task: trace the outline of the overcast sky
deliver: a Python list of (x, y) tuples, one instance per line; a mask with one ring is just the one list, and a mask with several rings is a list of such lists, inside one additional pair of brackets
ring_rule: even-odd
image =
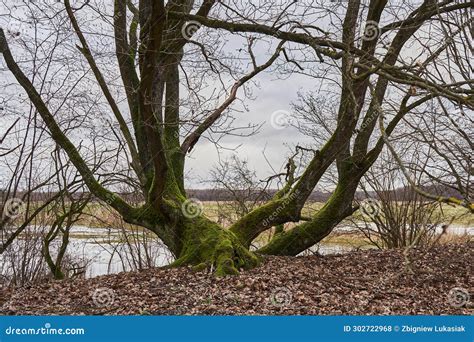
[[(239, 90), (238, 98), (245, 100), (248, 111), (236, 112), (232, 114), (236, 119), (234, 126), (246, 126), (250, 124), (263, 124), (258, 134), (248, 137), (228, 136), (220, 140), (220, 155), (214, 144), (205, 139), (200, 140), (187, 160), (186, 172), (188, 176), (186, 180), (188, 188), (207, 187), (202, 181), (208, 178), (209, 170), (222, 159), (226, 159), (233, 154), (237, 154), (240, 158), (248, 160), (250, 168), (255, 169), (260, 179), (274, 174), (269, 164), (278, 171), (285, 165), (290, 146), (309, 140), (290, 126), (272, 125), (272, 114), (274, 120), (285, 120), (286, 113), (291, 113), (291, 102), (297, 100), (297, 91), (314, 89), (316, 80), (298, 75), (294, 75), (284, 80), (276, 78), (272, 71), (268, 71), (257, 76), (256, 80), (259, 86), (252, 86), (253, 99), (244, 99), (243, 89)], [(0, 4), (0, 26), (6, 30), (21, 31), (21, 38), (31, 36), (33, 31), (26, 25), (15, 19), (16, 16), (21, 17), (21, 12), (16, 11), (14, 17), (7, 14), (16, 2), (12, 0), (4, 0)], [(2, 91), (1, 98), (6, 99), (19, 89), (13, 87), (5, 88), (6, 83), (16, 83), (4, 66), (4, 60), (0, 58), (2, 70), (2, 80), (0, 84)], [(239, 48), (242, 41), (238, 38), (234, 42), (232, 37), (226, 45), (229, 52)], [(258, 60), (263, 62), (270, 55), (257, 46), (256, 52)], [(15, 45), (14, 38), (10, 37), (13, 51), (18, 56), (22, 56), (22, 48)], [(2, 120), (3, 127), (8, 121)], [(76, 58), (82, 58), (78, 53)], [(264, 150), (267, 161), (263, 155)], [(1, 114), (5, 115), (5, 109)], [(226, 152), (225, 148), (231, 149)], [(203, 39), (202, 35), (197, 37)]]
[[(234, 151), (227, 151), (220, 149), (222, 159), (236, 153), (240, 158), (247, 159), (251, 167), (255, 169), (260, 178), (273, 174), (269, 164), (278, 171), (286, 164), (291, 145), (309, 140), (294, 128), (289, 125), (278, 125), (279, 121), (275, 121), (291, 112), (290, 102), (296, 101), (298, 90), (310, 84), (309, 80), (301, 76), (294, 76), (285, 80), (273, 80), (267, 75), (260, 75), (261, 87), (255, 89), (255, 100), (248, 101), (248, 112), (233, 114), (241, 118), (235, 124), (243, 126), (247, 123), (263, 123), (259, 133), (250, 137), (243, 137), (227, 136), (220, 142), (222, 146), (232, 149), (238, 148)], [(214, 144), (205, 140), (201, 140), (187, 162), (189, 170), (195, 179), (190, 179), (192, 186), (200, 186), (196, 183), (200, 177), (204, 179), (209, 170), (209, 166), (219, 161), (219, 155)]]
[[(219, 157), (224, 159), (235, 153), (241, 158), (248, 160), (250, 168), (255, 169), (260, 179), (273, 174), (270, 164), (278, 173), (286, 163), (290, 147), (298, 143), (307, 143), (311, 140), (300, 133), (294, 128), (289, 126), (283, 127), (279, 120), (285, 120), (286, 113), (292, 113), (291, 103), (297, 101), (297, 92), (315, 91), (320, 87), (320, 83), (317, 79), (295, 74), (285, 79), (278, 78), (272, 69), (255, 77), (260, 87), (253, 86), (253, 99), (245, 99), (242, 88), (239, 92), (238, 99), (244, 99), (248, 111), (232, 113), (236, 117), (235, 126), (246, 126), (250, 124), (263, 124), (258, 134), (250, 137), (244, 137), (228, 136), (220, 140), (220, 146), (234, 151), (227, 151), (221, 148), (219, 154), (214, 144), (204, 139), (200, 140), (187, 160), (186, 172), (188, 176), (186, 180), (188, 188), (208, 187), (201, 181), (208, 178), (209, 170), (219, 161)], [(0, 0), (0, 27), (22, 30), (23, 36), (27, 37), (29, 28), (10, 16), (6, 7), (13, 8), (13, 4), (18, 3), (14, 0)], [(227, 36), (228, 42), (225, 47), (229, 51), (234, 51), (240, 48), (242, 43), (242, 39)], [(258, 61), (264, 62), (272, 50), (258, 45), (256, 51)], [(2, 71), (0, 85), (4, 87), (11, 79), (7, 72)], [(322, 27), (329, 24), (323, 19), (317, 22)], [(5, 70), (3, 59), (0, 58), (0, 67)], [(3, 87), (1, 96), (9, 95)], [(196, 39), (203, 39), (203, 35), (198, 34)], [(13, 50), (21, 56), (21, 50)], [(76, 50), (77, 58), (81, 58)], [(220, 86), (216, 81), (216, 88)], [(340, 29), (332, 27), (336, 31)], [(114, 46), (110, 46), (111, 52)], [(101, 91), (96, 87), (97, 92)], [(263, 154), (265, 150), (265, 159)]]

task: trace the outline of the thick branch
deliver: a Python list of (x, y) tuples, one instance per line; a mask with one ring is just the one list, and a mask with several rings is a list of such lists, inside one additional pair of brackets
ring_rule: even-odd
[(99, 184), (83, 159), (75, 147), (62, 131), (39, 94), (31, 82), (19, 67), (13, 57), (9, 48), (3, 29), (0, 28), (0, 53), (2, 53), (8, 68), (12, 73), (23, 88), (45, 123), (54, 141), (64, 149), (68, 156), (83, 178), (91, 192), (99, 198), (107, 202), (125, 217), (130, 217), (134, 209), (126, 203), (123, 199), (109, 191)]
[[(156, 82), (164, 82), (164, 71), (162, 66), (158, 65), (158, 54), (162, 45), (165, 26), (165, 12), (164, 1), (160, 0), (152, 3), (151, 8), (151, 15), (145, 28), (143, 28), (141, 33), (142, 45), (140, 49), (141, 71), (141, 83), (139, 88), (140, 102), (140, 114), (143, 118), (142, 127), (147, 137), (149, 158), (151, 158), (150, 163), (153, 167), (152, 183), (149, 190), (148, 196), (150, 201), (156, 208), (160, 207), (165, 186), (166, 175), (168, 167), (160, 126), (158, 128), (159, 120), (155, 114), (156, 106), (154, 102), (156, 98), (154, 91)], [(161, 92), (157, 96), (162, 96)]]
[(210, 115), (191, 133), (185, 139), (181, 147), (182, 153), (190, 152), (203, 133), (213, 125), (221, 116), (224, 111), (234, 102), (237, 97), (237, 93), (238, 89), (255, 76), (266, 69), (273, 64), (273, 63), (278, 57), (281, 51), (284, 41), (282, 41), (278, 46), (275, 52), (267, 62), (259, 66), (255, 67), (253, 71), (236, 81), (232, 87), (229, 95), (225, 101)]
[(97, 65), (86, 40), (79, 26), (72, 9), (69, 0), (65, 0), (65, 7), (75, 32), (83, 46), (79, 49), (86, 58), (103, 93), (106, 98), (119, 125), (121, 131), (124, 137), (131, 154), (132, 162), (132, 166), (143, 183), (144, 179), (142, 173), (137, 150), (129, 129), (110, 91), (104, 78)]

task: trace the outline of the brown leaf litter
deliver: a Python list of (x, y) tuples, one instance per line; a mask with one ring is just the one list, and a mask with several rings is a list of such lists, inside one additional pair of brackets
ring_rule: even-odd
[(6, 315), (264, 315), (410, 315), (414, 314), (433, 315), (473, 315), (474, 282), (472, 265), (474, 241), (469, 243), (437, 246), (429, 250), (412, 249), (409, 254), (412, 272), (406, 266), (403, 250), (359, 251), (341, 255), (294, 257), (266, 257), (260, 266), (236, 276), (217, 278), (206, 272), (197, 272), (188, 267), (173, 269), (154, 268), (136, 272), (127, 272), (87, 279), (54, 281), (0, 291), (1, 314)]

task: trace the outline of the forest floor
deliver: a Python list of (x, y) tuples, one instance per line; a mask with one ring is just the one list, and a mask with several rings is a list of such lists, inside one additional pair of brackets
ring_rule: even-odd
[(474, 242), (469, 243), (444, 245), (427, 250), (411, 249), (406, 257), (403, 250), (364, 250), (341, 255), (294, 257), (266, 257), (260, 266), (236, 276), (217, 278), (207, 272), (197, 272), (189, 268), (166, 269), (158, 268), (134, 272), (127, 272), (87, 279), (53, 281), (0, 291), (0, 314), (7, 315), (130, 315), (307, 315), (378, 315), (434, 314), (467, 315), (474, 314), (474, 276), (472, 260), (474, 260)]

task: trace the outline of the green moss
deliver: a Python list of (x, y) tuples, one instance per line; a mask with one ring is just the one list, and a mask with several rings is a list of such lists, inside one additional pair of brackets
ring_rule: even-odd
[[(223, 239), (218, 241), (216, 246), (214, 255), (216, 266), (216, 275), (218, 276), (229, 275), (233, 275), (238, 274), (238, 270), (235, 266), (239, 266), (234, 264), (234, 248), (232, 243), (230, 239)], [(239, 258), (235, 261), (239, 262)]]
[(352, 188), (341, 181), (329, 199), (321, 209), (313, 216), (311, 220), (300, 224), (290, 230), (276, 234), (269, 244), (260, 249), (258, 253), (274, 255), (296, 255), (320, 241), (328, 235), (338, 223), (351, 213), (351, 200), (356, 187), (357, 183), (353, 184)]
[(193, 266), (193, 270), (197, 272), (203, 271), (209, 267), (209, 264), (205, 262), (203, 262), (197, 265)]
[(271, 201), (255, 209), (230, 227), (229, 230), (234, 233), (247, 248), (249, 247), (251, 243), (261, 232), (260, 228), (265, 220), (270, 220), (273, 215), (280, 215), (284, 212), (292, 211), (291, 202), (285, 203), (283, 199)]
[(241, 268), (248, 269), (256, 266), (259, 262), (259, 258), (242, 245), (238, 238), (231, 232), (222, 228), (215, 223), (204, 217), (200, 217), (193, 219), (189, 219), (185, 224), (182, 250), (178, 259), (171, 266), (191, 265), (195, 265), (195, 269), (202, 270), (205, 268), (210, 267), (214, 269), (217, 276), (232, 275), (238, 274)]

